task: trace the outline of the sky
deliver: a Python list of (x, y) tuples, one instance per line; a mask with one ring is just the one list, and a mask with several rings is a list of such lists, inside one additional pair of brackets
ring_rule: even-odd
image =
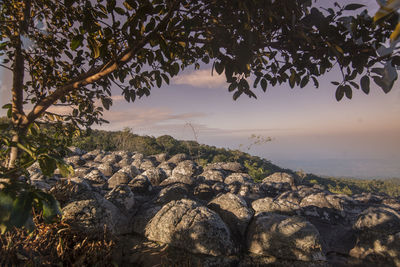
[[(258, 99), (242, 96), (236, 101), (232, 101), (232, 94), (228, 92), (224, 77), (216, 75), (212, 76), (210, 66), (203, 66), (200, 70), (194, 71), (189, 69), (172, 80), (170, 85), (152, 89), (150, 96), (138, 100), (134, 103), (127, 103), (116, 88), (113, 92), (113, 105), (110, 111), (104, 112), (104, 118), (111, 122), (94, 128), (106, 130), (120, 130), (128, 126), (135, 133), (156, 136), (167, 134), (179, 139), (196, 140), (200, 143), (233, 149), (241, 149), (245, 152), (263, 157), (282, 167), (323, 175), (368, 178), (377, 178), (400, 177), (400, 90), (398, 81), (389, 94), (384, 94), (380, 88), (372, 86), (370, 94), (366, 95), (359, 91), (354, 92), (352, 100), (344, 99), (338, 103), (335, 99), (335, 88), (329, 81), (340, 79), (340, 75), (336, 70), (320, 79), (320, 86), (317, 90), (311, 84), (303, 88), (290, 89), (288, 85), (268, 87), (266, 94), (259, 88), (254, 90)], [(1, 105), (9, 102), (8, 87), (11, 74), (3, 71), (0, 86)], [(271, 137), (272, 141), (262, 145), (254, 145), (247, 151), (247, 147), (253, 141), (248, 138), (253, 134), (265, 137)], [(375, 1), (357, 1), (367, 4), (372, 14), (377, 8)], [(316, 2), (325, 7), (331, 1), (323, 1)]]

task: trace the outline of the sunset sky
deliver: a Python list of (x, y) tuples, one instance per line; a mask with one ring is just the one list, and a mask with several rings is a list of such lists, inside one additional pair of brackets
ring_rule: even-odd
[[(195, 139), (192, 129), (186, 124), (190, 123), (194, 128), (200, 143), (238, 149), (241, 144), (250, 144), (249, 135), (254, 134), (274, 139), (263, 146), (253, 146), (249, 153), (264, 157), (285, 168), (301, 169), (323, 175), (369, 177), (400, 177), (400, 95), (399, 82), (395, 83), (394, 87), (389, 94), (384, 94), (380, 88), (373, 86), (368, 96), (359, 91), (354, 92), (352, 100), (344, 99), (340, 102), (335, 101), (335, 87), (329, 82), (340, 78), (339, 73), (333, 71), (322, 78), (318, 90), (310, 84), (301, 90), (298, 86), (291, 90), (288, 85), (269, 87), (264, 94), (260, 88), (254, 90), (258, 99), (242, 96), (236, 101), (232, 101), (232, 95), (228, 91), (224, 76), (211, 76), (210, 66), (202, 66), (200, 71), (187, 70), (171, 81), (171, 85), (152, 89), (150, 96), (141, 99), (134, 103), (126, 103), (118, 90), (114, 90), (112, 111), (105, 112), (104, 116), (110, 123), (95, 128), (107, 130), (119, 130), (129, 126), (134, 133), (158, 136), (168, 134), (178, 139)], [(0, 91), (2, 105), (9, 102), (9, 81), (12, 73), (2, 72)], [(372, 14), (377, 8), (375, 1), (357, 1), (368, 4)], [(318, 1), (322, 6), (328, 1)]]

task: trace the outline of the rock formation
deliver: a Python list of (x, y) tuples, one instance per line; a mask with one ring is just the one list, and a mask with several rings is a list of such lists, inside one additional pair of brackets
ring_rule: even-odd
[(87, 152), (77, 150), (65, 160), (75, 168), (75, 174), (63, 179), (57, 174), (52, 177), (44, 177), (36, 165), (29, 167), (30, 182), (39, 188), (54, 194), (61, 204), (64, 219), (76, 227), (90, 233), (100, 233), (105, 230), (110, 232), (120, 240), (116, 261), (119, 265), (138, 264), (150, 266), (155, 261), (154, 254), (147, 254), (143, 244), (162, 244), (169, 247), (179, 255), (184, 255), (195, 266), (262, 266), (270, 264), (277, 266), (365, 266), (377, 264), (381, 266), (400, 266), (400, 200), (386, 196), (367, 194), (361, 194), (352, 196), (333, 194), (320, 187), (303, 184), (300, 178), (290, 173), (274, 173), (256, 184), (240, 163), (215, 163), (200, 167), (185, 154), (179, 154), (170, 158), (165, 154), (147, 157), (139, 153), (121, 151), (111, 152), (98, 151)]

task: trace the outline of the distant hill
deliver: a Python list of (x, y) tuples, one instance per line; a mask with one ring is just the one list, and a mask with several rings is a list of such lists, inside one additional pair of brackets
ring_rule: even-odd
[(296, 175), (302, 179), (304, 184), (317, 184), (322, 186), (334, 193), (343, 193), (348, 195), (365, 192), (369, 192), (379, 194), (385, 194), (400, 197), (400, 178), (395, 178), (382, 180), (372, 179), (367, 180), (352, 178), (322, 177), (312, 174), (308, 174), (301, 172), (295, 172), (289, 169), (285, 169), (271, 163), (269, 160), (237, 150), (233, 150), (200, 144), (195, 141), (180, 141), (168, 135), (164, 135), (159, 137), (145, 136), (141, 136), (133, 133), (128, 130), (120, 131), (113, 131), (92, 130), (85, 132), (79, 137), (75, 138), (73, 144), (82, 149), (88, 151), (99, 149), (107, 151), (123, 150), (130, 151), (136, 151), (146, 155), (150, 155), (162, 153), (167, 153), (171, 156), (181, 153), (189, 155), (200, 165), (217, 162), (232, 162), (236, 161), (241, 163), (247, 168), (250, 175), (257, 181), (261, 181), (262, 179), (275, 172), (285, 171)]

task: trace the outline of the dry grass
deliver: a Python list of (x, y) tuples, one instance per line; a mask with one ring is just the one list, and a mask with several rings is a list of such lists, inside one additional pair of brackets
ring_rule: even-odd
[(0, 236), (0, 266), (113, 266), (112, 257), (112, 250), (115, 245), (115, 243), (111, 237), (105, 233), (103, 236), (89, 236), (72, 228), (71, 226), (63, 222), (59, 222), (51, 224), (43, 224), (38, 217), (35, 219), (36, 229), (30, 233), (25, 230), (16, 229)]

